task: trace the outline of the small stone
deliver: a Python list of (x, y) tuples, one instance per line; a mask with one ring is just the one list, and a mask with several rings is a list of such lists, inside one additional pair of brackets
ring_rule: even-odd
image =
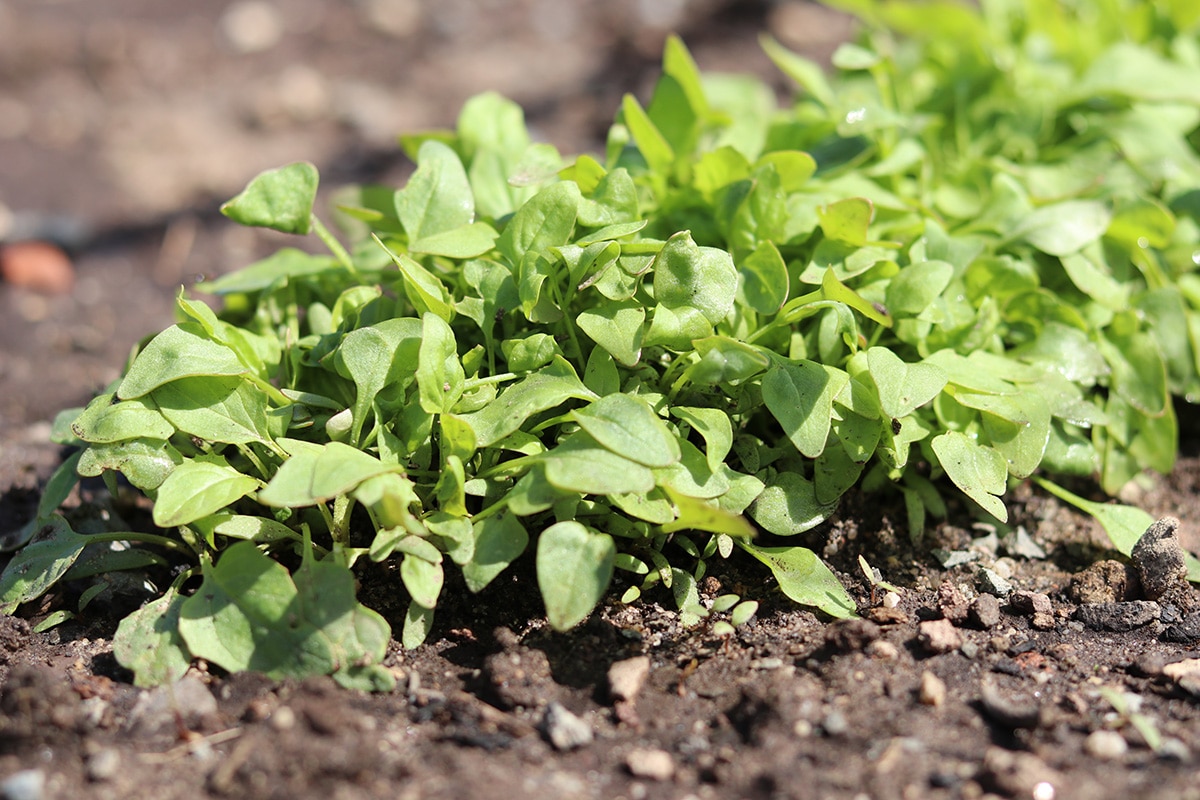
[(1018, 693), (1005, 692), (988, 680), (981, 682), (980, 691), (981, 704), (989, 719), (1006, 728), (1013, 729), (1023, 728), (1030, 729), (1040, 726), (1042, 713), (1040, 704), (1032, 697)]
[(1184, 555), (1176, 533), (1180, 523), (1177, 518), (1168, 516), (1158, 520), (1146, 530), (1132, 549), (1130, 556), (1141, 582), (1144, 597), (1149, 600), (1156, 600), (1181, 585), (1186, 585), (1187, 572)]
[(1200, 696), (1200, 659), (1187, 659), (1165, 665), (1162, 669), (1162, 674), (1176, 682), (1180, 687), (1194, 696)]
[(296, 712), (289, 706), (284, 705), (279, 707), (272, 713), (268, 719), (268, 725), (274, 730), (278, 732), (282, 732), (290, 730), (294, 728), (296, 724)]
[(1035, 541), (1024, 527), (1019, 525), (1015, 531), (1015, 535), (1007, 537), (1004, 541), (1005, 550), (1011, 555), (1033, 560), (1046, 558), (1045, 549)]
[(883, 606), (877, 606), (868, 610), (867, 615), (868, 619), (880, 625), (887, 625), (906, 624), (909, 620), (908, 615), (899, 608)]
[(65, 294), (74, 287), (75, 271), (70, 259), (62, 249), (50, 243), (39, 241), (22, 241), (0, 246), (0, 275), (7, 284), (46, 294)]
[(282, 13), (274, 4), (260, 0), (241, 0), (229, 6), (222, 15), (219, 23), (221, 31), (227, 41), (236, 52), (246, 54), (261, 52), (271, 49), (282, 39), (284, 28)]
[(1169, 662), (1169, 656), (1160, 652), (1151, 651), (1143, 653), (1136, 658), (1131, 666), (1133, 672), (1141, 677), (1154, 678), (1164, 675), (1163, 669)]
[(894, 591), (887, 591), (882, 598), (882, 607), (890, 609), (896, 609), (899, 605), (901, 601), (900, 595)]
[(977, 586), (981, 592), (1004, 597), (1013, 592), (1013, 587), (1011, 583), (999, 575), (996, 571), (986, 568), (981, 568), (977, 575)]
[(1049, 598), (1046, 594), (1025, 590), (1021, 590), (1012, 593), (1009, 597), (1009, 604), (1018, 613), (1027, 616), (1031, 616), (1039, 613), (1052, 614), (1053, 608)]
[(1098, 562), (1072, 577), (1069, 592), (1070, 598), (1078, 604), (1122, 602), (1134, 599), (1140, 592), (1140, 583), (1135, 569), (1130, 565), (1111, 559)]
[(924, 649), (933, 654), (941, 654), (951, 652), (959, 648), (962, 643), (962, 636), (949, 620), (939, 619), (919, 623), (917, 638)]
[(1047, 631), (1055, 629), (1057, 624), (1055, 616), (1052, 613), (1038, 612), (1032, 615), (1031, 620), (1031, 625), (1034, 629)]
[(849, 730), (849, 723), (844, 714), (836, 709), (827, 713), (821, 722), (821, 726), (827, 736), (839, 736), (845, 733)]
[(593, 729), (589, 723), (571, 712), (559, 703), (552, 701), (548, 705), (542, 721), (543, 730), (547, 738), (554, 748), (560, 751), (569, 751), (591, 743), (594, 737)]
[(945, 684), (940, 678), (930, 671), (924, 671), (921, 675), (918, 692), (918, 698), (921, 704), (936, 707), (942, 706), (946, 698), (947, 688)]
[(656, 748), (639, 748), (628, 753), (625, 759), (626, 768), (633, 776), (658, 781), (668, 781), (673, 777), (675, 770), (675, 764), (669, 752)]
[(899, 658), (899, 648), (894, 644), (886, 640), (880, 639), (869, 644), (865, 651), (868, 656), (881, 660), (890, 661)]
[(121, 758), (118, 750), (111, 748), (103, 748), (91, 754), (88, 758), (86, 764), (86, 773), (89, 780), (95, 782), (106, 782), (113, 779), (118, 774), (121, 764)]
[(211, 691), (198, 677), (188, 675), (172, 684), (161, 686), (140, 696), (130, 713), (130, 724), (140, 735), (149, 736), (168, 730), (173, 730), (180, 724), (190, 727), (198, 727), (205, 718), (215, 716), (218, 712), (218, 704)]
[(969, 605), (961, 590), (952, 581), (943, 581), (938, 588), (937, 595), (938, 606), (944, 618), (955, 623), (962, 623), (968, 616)]
[(1119, 732), (1111, 730), (1097, 730), (1088, 735), (1084, 743), (1084, 748), (1087, 753), (1101, 760), (1109, 761), (1119, 759), (1127, 753), (1129, 746), (1125, 739)]
[(1158, 619), (1161, 609), (1158, 603), (1151, 601), (1128, 601), (1130, 602), (1083, 604), (1078, 606), (1072, 617), (1093, 630), (1119, 632), (1126, 632), (1148, 624)]
[(638, 656), (613, 663), (608, 670), (607, 676), (610, 698), (617, 702), (634, 700), (644, 684), (650, 672), (651, 664), (649, 657), (645, 656)]
[(999, 602), (996, 596), (992, 594), (980, 594), (972, 603), (969, 609), (969, 617), (971, 621), (981, 628), (986, 629), (992, 628), (998, 624), (1001, 616)]
[(1011, 751), (992, 745), (985, 753), (981, 779), (985, 785), (1007, 796), (1032, 798), (1036, 800), (1052, 800), (1056, 795), (1056, 789), (1062, 789), (1066, 784), (1062, 775), (1048, 766), (1038, 757), (1030, 753)]
[(1165, 641), (1184, 644), (1189, 644), (1200, 640), (1200, 613), (1192, 613), (1185, 617), (1179, 623), (1168, 626), (1159, 637)]
[(1016, 569), (1016, 565), (1012, 558), (1003, 557), (996, 560), (991, 567), (992, 571), (1002, 579), (1007, 580), (1011, 579), (1015, 573)]
[(966, 640), (960, 647), (960, 651), (967, 659), (973, 659), (977, 657), (979, 651), (979, 647), (976, 643)]
[(15, 772), (0, 782), (0, 796), (7, 800), (42, 800), (45, 793), (46, 775), (41, 769), (27, 769)]
[(1174, 737), (1168, 737), (1162, 741), (1157, 751), (1158, 758), (1165, 760), (1171, 760), (1181, 762), (1186, 762), (1192, 757), (1189, 749), (1183, 741)]

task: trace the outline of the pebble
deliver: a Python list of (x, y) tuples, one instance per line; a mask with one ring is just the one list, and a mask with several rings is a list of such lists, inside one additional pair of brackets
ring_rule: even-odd
[(845, 733), (849, 730), (849, 723), (844, 714), (840, 711), (835, 709), (827, 713), (821, 722), (821, 726), (827, 736), (839, 736)]
[(607, 676), (610, 698), (616, 701), (631, 701), (636, 698), (650, 673), (651, 663), (648, 656), (638, 656), (613, 663), (608, 670)]
[(944, 618), (955, 623), (960, 623), (967, 619), (969, 608), (968, 602), (960, 589), (952, 582), (947, 580), (942, 582), (938, 588), (937, 595), (938, 606)]
[(865, 651), (870, 657), (886, 661), (896, 660), (899, 656), (899, 649), (894, 643), (881, 639), (873, 642), (868, 645)]
[(895, 609), (899, 606), (901, 599), (900, 595), (894, 591), (887, 591), (883, 597), (881, 603), (884, 608)]
[(999, 575), (996, 571), (986, 568), (981, 568), (977, 575), (977, 586), (981, 592), (999, 596), (1006, 596), (1013, 591), (1013, 586), (1009, 581)]
[(917, 638), (924, 649), (933, 654), (941, 654), (951, 652), (959, 648), (962, 643), (962, 636), (949, 620), (941, 619), (927, 621), (919, 623)]
[(625, 762), (626, 767), (633, 776), (658, 781), (668, 781), (673, 777), (675, 770), (675, 764), (669, 752), (656, 748), (640, 748), (630, 752), (626, 755)]
[(36, 241), (21, 241), (0, 246), (0, 275), (7, 284), (46, 294), (64, 294), (70, 292), (75, 283), (75, 271), (70, 259), (62, 249), (48, 242)]
[(1090, 629), (1115, 632), (1126, 632), (1146, 625), (1158, 619), (1162, 609), (1157, 602), (1150, 601), (1131, 601), (1127, 602), (1084, 604), (1079, 605), (1072, 616)]
[(221, 16), (219, 23), (221, 32), (228, 43), (237, 53), (244, 54), (263, 52), (270, 49), (280, 42), (283, 36), (284, 26), (282, 14), (274, 4), (260, 0), (241, 0), (230, 5)]
[(1161, 635), (1162, 640), (1176, 643), (1187, 644), (1200, 640), (1200, 613), (1192, 613), (1182, 619), (1179, 623), (1168, 626)]
[(1119, 732), (1111, 730), (1097, 730), (1088, 735), (1084, 743), (1084, 748), (1087, 753), (1099, 759), (1109, 761), (1118, 759), (1125, 755), (1129, 748), (1127, 741)]
[(593, 729), (589, 723), (571, 712), (559, 703), (552, 701), (548, 705), (542, 721), (543, 731), (553, 747), (560, 751), (569, 751), (591, 743), (594, 737)]
[(990, 629), (999, 624), (1001, 616), (999, 602), (995, 595), (989, 594), (980, 594), (972, 603), (969, 609), (969, 619), (983, 629)]
[(1024, 728), (1031, 729), (1040, 726), (1042, 714), (1040, 704), (1033, 698), (1027, 695), (1003, 691), (992, 682), (985, 680), (980, 684), (980, 698), (983, 709), (991, 720), (1006, 728), (1013, 729)]
[(189, 727), (199, 726), (203, 719), (219, 713), (217, 701), (207, 686), (198, 677), (186, 676), (171, 685), (162, 686), (141, 695), (130, 713), (130, 726), (143, 735), (153, 735), (162, 731), (174, 729), (180, 722)]
[(1018, 613), (1028, 616), (1039, 613), (1051, 614), (1053, 610), (1051, 602), (1048, 596), (1044, 594), (1027, 590), (1021, 590), (1012, 593), (1009, 598), (1009, 603)]
[(1157, 600), (1174, 588), (1186, 584), (1187, 571), (1183, 552), (1176, 533), (1180, 523), (1176, 517), (1167, 516), (1156, 521), (1144, 532), (1132, 549), (1130, 556), (1141, 583), (1144, 597), (1148, 600)]
[(1200, 697), (1200, 659), (1187, 659), (1165, 665), (1162, 669), (1162, 674), (1176, 682), (1180, 687), (1194, 696)]
[(1064, 787), (1065, 783), (1062, 775), (1048, 766), (1042, 759), (1030, 753), (1007, 750), (997, 746), (992, 746), (985, 752), (982, 777), (985, 783), (1008, 796), (1040, 799), (1056, 797), (1056, 790)]
[(936, 675), (929, 671), (924, 671), (921, 675), (918, 692), (918, 698), (921, 704), (936, 707), (942, 706), (946, 698), (947, 688), (944, 682)]
[(111, 748), (103, 748), (91, 754), (88, 758), (86, 764), (86, 772), (88, 779), (94, 782), (106, 782), (116, 777), (121, 768), (121, 758), (118, 750)]
[(421, 6), (418, 0), (360, 0), (365, 19), (374, 30), (396, 39), (405, 39), (417, 32), (421, 23)]
[(14, 773), (0, 782), (0, 796), (6, 800), (42, 800), (45, 793), (46, 775), (41, 769), (26, 769)]
[(1072, 577), (1068, 595), (1076, 603), (1085, 604), (1120, 602), (1136, 599), (1139, 583), (1136, 572), (1132, 566), (1111, 559), (1098, 562)]

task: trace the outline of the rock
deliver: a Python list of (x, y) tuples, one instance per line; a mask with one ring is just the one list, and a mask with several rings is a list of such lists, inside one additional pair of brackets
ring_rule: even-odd
[(613, 663), (608, 670), (607, 676), (610, 698), (617, 702), (634, 700), (644, 684), (650, 672), (651, 663), (648, 656), (638, 656)]
[(1013, 590), (1012, 584), (993, 570), (986, 568), (981, 568), (976, 576), (977, 586), (981, 592), (1004, 597), (1011, 593)]
[(825, 643), (833, 650), (839, 652), (850, 652), (861, 651), (871, 642), (879, 638), (881, 632), (878, 625), (866, 619), (849, 619), (838, 621), (828, 626), (825, 632)]
[(1109, 761), (1118, 759), (1125, 755), (1129, 748), (1125, 739), (1119, 732), (1111, 730), (1097, 730), (1088, 735), (1084, 743), (1084, 748), (1087, 753), (1101, 760)]
[(886, 640), (881, 639), (873, 642), (864, 650), (870, 657), (882, 660), (889, 661), (894, 660), (899, 657), (899, 650), (896, 645)]
[(909, 620), (908, 614), (896, 607), (878, 606), (868, 610), (867, 615), (868, 619), (880, 625), (906, 624)]
[(140, 696), (130, 713), (129, 722), (131, 729), (144, 736), (151, 736), (164, 731), (176, 729), (180, 723), (190, 728), (200, 726), (205, 719), (218, 715), (217, 701), (207, 686), (198, 677), (186, 676), (172, 684), (161, 686)]
[(845, 716), (841, 711), (835, 709), (828, 712), (821, 721), (821, 726), (827, 736), (839, 736), (846, 733), (849, 729), (849, 723)]
[(45, 794), (46, 775), (41, 769), (25, 769), (12, 774), (0, 782), (0, 796), (5, 800), (42, 800)]
[(987, 716), (994, 722), (1008, 729), (1026, 728), (1031, 729), (1040, 726), (1042, 713), (1040, 705), (1035, 698), (1019, 693), (1005, 692), (989, 680), (984, 680), (980, 686), (980, 702)]
[(421, 24), (421, 4), (416, 0), (359, 0), (366, 21), (376, 31), (397, 39), (405, 39), (417, 32)]
[(222, 15), (219, 22), (220, 29), (225, 39), (235, 52), (242, 54), (258, 53), (271, 49), (282, 39), (284, 30), (283, 16), (277, 6), (264, 0), (241, 0), (229, 6)]
[(120, 752), (113, 748), (102, 748), (90, 754), (86, 762), (86, 775), (89, 780), (95, 782), (106, 782), (116, 777), (121, 767), (121, 759)]
[(1026, 616), (1031, 616), (1038, 613), (1052, 614), (1053, 608), (1049, 598), (1046, 594), (1025, 590), (1021, 590), (1012, 593), (1009, 597), (1009, 604), (1016, 612)]
[(594, 737), (593, 729), (589, 723), (574, 714), (557, 702), (550, 702), (543, 717), (542, 730), (553, 747), (560, 751), (569, 751), (591, 743)]
[(1158, 603), (1150, 601), (1131, 601), (1125, 602), (1086, 604), (1078, 605), (1072, 617), (1093, 630), (1119, 632), (1126, 632), (1148, 624), (1158, 619), (1162, 609)]
[(938, 588), (937, 595), (938, 606), (944, 618), (955, 623), (960, 623), (967, 619), (969, 605), (961, 590), (952, 581), (943, 581)]
[(921, 675), (918, 692), (919, 702), (925, 705), (936, 707), (942, 706), (946, 698), (947, 688), (944, 682), (932, 672), (924, 671)]
[(1033, 560), (1046, 558), (1045, 549), (1034, 540), (1023, 526), (1018, 525), (1014, 535), (1005, 538), (1003, 544), (1006, 551), (1011, 555)]
[(982, 629), (989, 629), (997, 625), (1000, 620), (1000, 609), (999, 602), (995, 595), (989, 594), (981, 594), (975, 598), (969, 609), (969, 619)]
[(900, 595), (894, 591), (887, 591), (883, 597), (881, 603), (884, 608), (893, 609), (897, 609), (901, 601)]
[(1030, 798), (1037, 800), (1052, 800), (1066, 785), (1064, 777), (1036, 756), (1030, 753), (1009, 751), (992, 745), (985, 753), (981, 779), (985, 785), (1006, 796)]
[(628, 753), (625, 758), (625, 765), (632, 776), (658, 781), (668, 781), (673, 777), (675, 770), (675, 764), (669, 752), (656, 748), (639, 748)]
[(949, 620), (939, 619), (919, 623), (917, 638), (923, 648), (927, 651), (934, 654), (941, 654), (951, 652), (959, 648), (962, 643), (962, 636)]
[(1187, 571), (1183, 552), (1176, 534), (1180, 522), (1177, 518), (1168, 516), (1158, 520), (1146, 530), (1132, 549), (1130, 556), (1141, 583), (1143, 595), (1147, 600), (1157, 600), (1172, 590), (1186, 584)]
[(1088, 604), (1122, 602), (1135, 599), (1140, 592), (1140, 583), (1135, 569), (1130, 565), (1114, 560), (1105, 560), (1093, 564), (1073, 577), (1068, 591), (1071, 599), (1078, 604)]
[(1189, 644), (1200, 640), (1200, 612), (1195, 612), (1184, 617), (1179, 623), (1168, 626), (1162, 633), (1160, 638), (1165, 641), (1184, 644)]
[(70, 259), (62, 249), (50, 243), (39, 241), (22, 241), (0, 246), (0, 277), (11, 285), (47, 294), (66, 294), (74, 287), (75, 271)]
[(1194, 696), (1200, 697), (1200, 659), (1187, 659), (1165, 665), (1162, 669), (1162, 674), (1174, 681), (1178, 686)]

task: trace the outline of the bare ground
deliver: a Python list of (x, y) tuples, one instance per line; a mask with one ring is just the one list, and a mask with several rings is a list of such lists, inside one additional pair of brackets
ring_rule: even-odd
[[(1193, 777), (1200, 760), (1200, 678), (1188, 669), (1200, 653), (1200, 634), (1185, 594), (1163, 604), (1080, 612), (1080, 599), (1138, 599), (1122, 564), (1091, 573), (1086, 588), (1071, 590), (1072, 577), (1111, 555), (1097, 526), (1025, 486), (1013, 497), (1012, 516), (1033, 542), (988, 535), (961, 506), (916, 549), (901, 532), (902, 509), (856, 497), (805, 542), (830, 559), (868, 619), (835, 624), (789, 604), (753, 564), (727, 563), (703, 585), (706, 599), (730, 590), (763, 600), (756, 618), (726, 640), (705, 626), (682, 630), (666, 596), (632, 607), (607, 605), (570, 635), (546, 628), (536, 597), (509, 579), (476, 596), (450, 590), (430, 644), (388, 659), (400, 680), (394, 694), (367, 696), (342, 691), (326, 680), (286, 683), (197, 669), (171, 690), (138, 691), (112, 657), (110, 637), (123, 608), (103, 605), (44, 634), (30, 628), (56, 607), (73, 608), (75, 586), (0, 621), (0, 797), (376, 797), (751, 798), (1200, 797)], [(393, 144), (395, 132), (452, 124), (459, 104), (473, 92), (496, 88), (523, 102), (538, 133), (567, 151), (594, 147), (623, 91), (645, 91), (666, 31), (681, 31), (704, 68), (769, 72), (754, 40), (761, 29), (820, 56), (849, 31), (844, 21), (802, 3), (450, 2), (313, 0), (240, 6), (206, 0), (181, 11), (144, 0), (0, 0), (0, 240), (32, 235), (57, 241), (73, 256), (74, 283), (56, 294), (0, 284), (0, 535), (32, 515), (38, 487), (61, 456), (46, 440), (50, 419), (115, 378), (130, 345), (171, 321), (171, 299), (179, 284), (243, 265), (279, 242), (225, 226), (212, 209), (256, 172), (300, 157), (318, 162), (327, 186), (363, 178), (397, 182), (407, 169)], [(1177, 515), (1183, 544), (1195, 551), (1200, 451), (1191, 409), (1183, 409), (1185, 456), (1172, 476), (1148, 479), (1127, 497), (1155, 515)], [(404, 602), (397, 578), (381, 569), (363, 575), (364, 599), (399, 627)], [(860, 551), (900, 590), (898, 598), (872, 597), (855, 560)], [(944, 568), (937, 549), (973, 559)], [(1008, 580), (1014, 592), (988, 583), (984, 567)]]

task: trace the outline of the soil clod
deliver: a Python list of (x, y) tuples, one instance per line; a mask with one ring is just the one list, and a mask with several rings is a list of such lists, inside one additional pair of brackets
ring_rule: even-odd
[(1074, 613), (1074, 618), (1093, 630), (1116, 632), (1126, 632), (1149, 624), (1157, 620), (1161, 613), (1161, 606), (1155, 601), (1130, 601), (1109, 603), (1083, 604), (1077, 607)]

